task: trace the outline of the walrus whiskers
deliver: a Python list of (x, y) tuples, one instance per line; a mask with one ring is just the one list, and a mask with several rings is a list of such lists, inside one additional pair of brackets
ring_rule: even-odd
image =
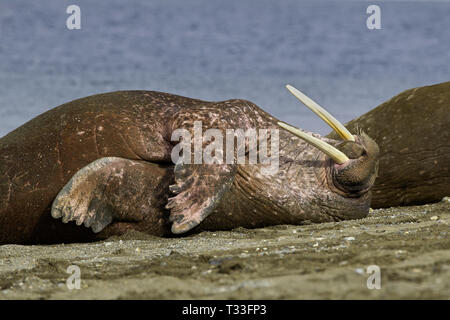
[(289, 85), (286, 85), (286, 88), (298, 99), (306, 106), (328, 124), (339, 136), (345, 140), (352, 141), (354, 142), (355, 140), (354, 136), (336, 119), (323, 108), (314, 101), (301, 92), (297, 89)]
[(342, 164), (348, 161), (349, 159), (344, 153), (327, 143), (319, 139), (309, 135), (294, 127), (289, 125), (282, 122), (278, 122), (278, 125), (304, 140), (306, 142), (312, 145), (327, 155), (332, 159), (338, 164)]

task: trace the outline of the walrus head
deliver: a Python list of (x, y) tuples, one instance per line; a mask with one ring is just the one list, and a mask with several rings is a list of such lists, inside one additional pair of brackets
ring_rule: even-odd
[(280, 126), (326, 154), (331, 160), (329, 174), (330, 186), (333, 190), (347, 197), (357, 197), (365, 193), (371, 189), (374, 184), (378, 169), (378, 161), (379, 149), (377, 144), (368, 135), (361, 131), (354, 135), (349, 132), (344, 126), (324, 109), (311, 99), (290, 85), (287, 85), (288, 90), (329, 125), (344, 141), (336, 146), (333, 146), (323, 140), (314, 137), (294, 127), (282, 122), (277, 122)]

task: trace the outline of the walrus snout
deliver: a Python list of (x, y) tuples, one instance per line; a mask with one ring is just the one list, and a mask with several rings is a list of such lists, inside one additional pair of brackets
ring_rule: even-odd
[(344, 142), (336, 147), (346, 154), (349, 158), (348, 162), (341, 164), (335, 164), (333, 167), (333, 182), (341, 191), (348, 192), (365, 193), (373, 187), (378, 171), (379, 146), (370, 137), (363, 132), (357, 136), (355, 142)]
[(362, 155), (367, 153), (363, 145), (357, 142), (349, 141), (345, 141), (343, 142), (337, 146), (337, 149), (343, 152), (350, 159), (357, 159), (362, 156)]
[(277, 123), (283, 128), (294, 134), (321, 151), (331, 158), (334, 162), (331, 167), (333, 184), (341, 191), (350, 196), (358, 195), (367, 192), (373, 185), (377, 174), (379, 149), (376, 143), (366, 134), (361, 131), (358, 135), (354, 135), (347, 130), (345, 126), (314, 101), (294, 87), (287, 85), (287, 89), (306, 106), (328, 124), (344, 141), (336, 147), (331, 145), (325, 141), (307, 134), (301, 130), (281, 122)]

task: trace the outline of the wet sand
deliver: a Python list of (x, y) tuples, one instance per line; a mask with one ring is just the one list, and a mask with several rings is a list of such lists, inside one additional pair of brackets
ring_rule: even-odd
[[(298, 226), (286, 225), (251, 230), (240, 228), (230, 231), (206, 232), (183, 238), (162, 239), (139, 233), (131, 233), (96, 243), (37, 246), (7, 245), (0, 246), (0, 299), (374, 299), (450, 299), (450, 198), (446, 197), (439, 203), (420, 206), (373, 210), (366, 219), (331, 223)], [(69, 276), (66, 269), (71, 265), (77, 265), (81, 272), (81, 289), (69, 290), (65, 282)], [(367, 280), (370, 274), (366, 273), (369, 265), (378, 265), (381, 271), (381, 289), (367, 289)]]

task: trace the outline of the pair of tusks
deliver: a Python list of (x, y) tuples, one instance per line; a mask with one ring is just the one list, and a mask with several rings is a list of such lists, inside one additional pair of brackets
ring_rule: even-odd
[[(287, 89), (298, 99), (322, 119), (343, 139), (349, 141), (355, 141), (354, 136), (336, 119), (318, 104), (295, 88), (287, 84)], [(342, 164), (348, 161), (349, 159), (344, 153), (327, 143), (303, 132), (299, 129), (282, 122), (278, 122), (278, 125), (322, 151), (337, 163)]]

